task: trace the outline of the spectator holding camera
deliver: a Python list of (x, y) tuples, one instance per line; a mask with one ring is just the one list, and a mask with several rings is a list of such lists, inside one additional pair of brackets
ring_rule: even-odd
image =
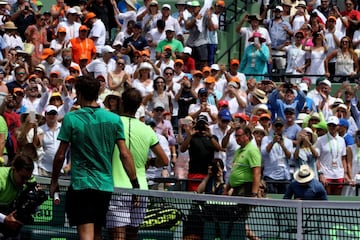
[(202, 193), (209, 194), (222, 195), (224, 191), (225, 185), (223, 176), (224, 166), (223, 162), (221, 159), (215, 158), (210, 164), (208, 167), (208, 172), (207, 176), (203, 179), (199, 186), (198, 185), (197, 193)]
[(212, 121), (209, 123), (215, 123), (217, 122), (217, 118), (218, 110), (216, 106), (212, 105), (207, 102), (208, 96), (208, 90), (205, 88), (199, 88), (198, 93), (199, 103), (193, 104), (190, 105), (189, 110), (189, 115), (194, 119), (198, 118), (200, 115), (204, 115), (209, 119)]
[(208, 119), (205, 115), (199, 115), (196, 122), (194, 127), (191, 125), (184, 125), (183, 127), (186, 133), (186, 136), (180, 147), (180, 151), (184, 152), (189, 149), (189, 170), (188, 179), (190, 180), (188, 183), (188, 191), (197, 191), (200, 182), (195, 180), (203, 179), (207, 176), (208, 172), (208, 167), (211, 162), (214, 158), (214, 153), (221, 150), (221, 146), (219, 145), (217, 137), (215, 135), (211, 135)]
[[(21, 227), (22, 227), (23, 223), (18, 220), (16, 214), (16, 210), (8, 212), (10, 205), (18, 196), (20, 192), (26, 188), (26, 183), (33, 181), (32, 174), (34, 167), (33, 159), (29, 156), (33, 154), (20, 154), (15, 157), (11, 167), (0, 167), (0, 234), (0, 239), (10, 239), (17, 236)], [(32, 145), (31, 149), (36, 153), (35, 149)]]
[[(268, 184), (268, 188), (270, 193), (284, 193), (287, 186), (283, 181), (287, 181), (291, 179), (289, 162), (293, 152), (293, 142), (287, 138), (283, 135), (285, 124), (284, 120), (281, 118), (276, 118), (273, 123), (273, 134), (266, 136), (262, 139), (261, 147), (261, 151), (263, 164), (263, 178), (265, 181), (269, 181), (273, 182)], [(279, 183), (275, 182), (279, 181)]]

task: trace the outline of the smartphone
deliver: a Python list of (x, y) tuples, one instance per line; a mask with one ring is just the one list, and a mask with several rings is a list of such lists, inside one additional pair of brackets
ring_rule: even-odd
[(254, 44), (260, 44), (259, 38), (257, 37), (255, 37), (254, 40)]
[(35, 119), (36, 117), (35, 110), (34, 112), (33, 110), (29, 112), (30, 122), (31, 123), (35, 123)]

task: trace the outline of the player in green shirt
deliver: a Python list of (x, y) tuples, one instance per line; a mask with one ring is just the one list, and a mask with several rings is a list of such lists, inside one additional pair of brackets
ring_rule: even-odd
[(76, 78), (75, 87), (77, 96), (77, 100), (81, 107), (81, 109), (69, 113), (64, 116), (61, 129), (58, 138), (61, 142), (54, 159), (52, 180), (51, 185), (50, 194), (53, 198), (55, 191), (58, 191), (58, 177), (64, 161), (66, 152), (69, 146), (71, 150), (71, 167), (72, 171), (71, 182), (67, 195), (66, 204), (66, 210), (71, 225), (76, 225), (80, 239), (101, 239), (101, 227), (105, 224), (106, 218), (106, 214), (113, 189), (112, 162), (112, 157), (115, 145), (119, 148), (119, 152), (120, 158), (133, 187), (134, 188), (139, 188), (132, 156), (125, 144), (125, 137), (122, 123), (118, 115), (104, 109), (100, 108), (96, 101), (98, 97), (100, 85), (99, 81), (90, 77), (84, 76)]

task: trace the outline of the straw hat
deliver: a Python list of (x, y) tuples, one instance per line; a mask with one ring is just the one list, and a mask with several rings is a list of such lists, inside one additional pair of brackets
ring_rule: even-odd
[(305, 164), (306, 165), (301, 165), (299, 170), (297, 170), (294, 174), (294, 178), (297, 182), (302, 183), (307, 183), (311, 181), (314, 177), (315, 176), (314, 172), (309, 166)]
[(4, 24), (4, 29), (12, 30), (16, 30), (17, 28), (15, 24), (13, 23), (15, 22), (9, 21)]
[(252, 93), (252, 97), (253, 96), (257, 99), (258, 99), (260, 103), (267, 103), (268, 101), (268, 100), (267, 96), (265, 92), (257, 88), (255, 88)]

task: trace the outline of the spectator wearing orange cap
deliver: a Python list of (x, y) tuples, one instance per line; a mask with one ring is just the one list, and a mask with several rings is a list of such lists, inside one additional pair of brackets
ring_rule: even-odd
[(50, 48), (44, 48), (42, 54), (40, 57), (42, 59), (41, 63), (45, 68), (45, 75), (48, 77), (53, 67), (60, 62), (60, 61), (56, 59), (54, 55), (54, 51)]
[(50, 44), (50, 48), (53, 49), (54, 53), (54, 57), (55, 56), (57, 60), (62, 61), (61, 54), (62, 49), (67, 48), (68, 44), (68, 40), (66, 40), (66, 33), (67, 35), (66, 28), (64, 27), (59, 27), (57, 33), (56, 38), (51, 41)]
[(96, 48), (96, 52), (101, 55), (101, 48), (105, 46), (106, 36), (106, 28), (104, 24), (101, 19), (97, 18), (96, 14), (92, 12), (89, 12), (86, 16), (84, 22), (86, 24), (91, 26), (91, 29), (89, 34), (88, 37), (93, 40), (94, 43)]
[(226, 71), (225, 67), (220, 68), (220, 70), (224, 75), (228, 83), (229, 82), (230, 82), (233, 77), (235, 77), (240, 80), (240, 89), (245, 90), (247, 90), (246, 78), (244, 74), (239, 72), (240, 61), (237, 59), (231, 59), (229, 65), (229, 71)]
[(219, 19), (219, 30), (225, 30), (225, 20), (226, 9), (225, 2), (222, 0), (217, 0), (215, 4), (215, 8), (214, 12), (217, 16)]
[(185, 75), (185, 73), (183, 71), (184, 61), (181, 59), (176, 59), (174, 62), (174, 77), (173, 75), (174, 81), (178, 82), (182, 81), (181, 80)]
[(80, 63), (80, 59), (79, 59), (81, 55), (85, 55), (87, 58), (87, 63), (91, 63), (89, 62), (95, 57), (96, 53), (96, 48), (94, 43), (92, 39), (88, 38), (87, 35), (89, 28), (85, 25), (81, 25), (79, 29), (79, 37), (71, 39), (70, 40), (69, 48), (70, 46), (72, 50), (72, 53), (73, 61), (78, 64)]
[(165, 46), (160, 58), (156, 63), (155, 65), (159, 68), (160, 68), (160, 72), (163, 72), (165, 68), (169, 67), (174, 68), (174, 60), (171, 59), (173, 53), (172, 48), (172, 47), (168, 45), (166, 46)]
[(196, 70), (192, 72), (192, 86), (194, 89), (196, 93), (199, 89), (204, 87), (204, 83), (202, 81), (203, 77), (203, 73), (201, 71), (197, 70)]
[(208, 91), (208, 100), (206, 101), (212, 105), (218, 106), (217, 105), (218, 100), (220, 100), (222, 96), (222, 93), (214, 89), (216, 81), (214, 77), (210, 76), (209, 76), (204, 79), (204, 83), (205, 87)]

